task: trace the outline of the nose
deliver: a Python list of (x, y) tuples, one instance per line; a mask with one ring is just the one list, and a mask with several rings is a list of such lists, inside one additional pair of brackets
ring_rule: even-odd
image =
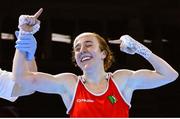
[(86, 52), (87, 50), (86, 46), (83, 45), (80, 50), (80, 52)]

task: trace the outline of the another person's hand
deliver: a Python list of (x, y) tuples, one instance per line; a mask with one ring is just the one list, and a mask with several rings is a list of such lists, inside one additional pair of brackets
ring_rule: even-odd
[(23, 34), (19, 35), (19, 31), (16, 31), (15, 34), (18, 40), (16, 42), (15, 48), (19, 49), (20, 51), (25, 53), (26, 55), (26, 59), (30, 61), (34, 59), (35, 52), (37, 47), (37, 43), (35, 37), (31, 34)]
[(119, 38), (121, 39), (115, 40), (110, 40), (109, 43), (116, 44), (120, 44), (120, 50), (129, 54), (134, 54), (136, 53), (142, 56), (147, 59), (149, 58), (152, 53), (148, 48), (134, 39), (128, 35), (124, 35)]
[(15, 48), (19, 49), (20, 51), (25, 53), (26, 55), (26, 59), (28, 60), (32, 60), (34, 57), (35, 52), (37, 47), (37, 43), (35, 37), (32, 35), (35, 33), (39, 30), (40, 26), (40, 20), (39, 22), (38, 18), (41, 14), (43, 10), (42, 8), (37, 11), (39, 12), (37, 12), (33, 15), (21, 15), (19, 18), (19, 26), (18, 24), (19, 31), (16, 31), (15, 34), (17, 38), (17, 39), (16, 43)]

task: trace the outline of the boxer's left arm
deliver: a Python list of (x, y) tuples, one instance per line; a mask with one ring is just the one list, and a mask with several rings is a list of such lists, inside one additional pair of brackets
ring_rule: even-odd
[[(178, 75), (178, 73), (164, 60), (150, 51), (147, 47), (135, 40), (131, 37), (128, 35), (124, 35), (118, 40), (114, 41), (110, 41), (110, 43), (119, 43), (120, 45), (120, 50), (129, 54), (134, 54), (136, 53), (140, 55), (150, 62), (149, 63), (153, 66), (154, 70), (143, 69), (135, 71), (129, 70), (127, 70), (125, 71), (128, 76), (126, 83), (128, 87), (132, 88), (133, 90), (138, 89), (146, 89), (155, 88), (169, 83), (177, 79)], [(118, 69), (115, 73), (115, 75), (119, 75), (121, 71), (119, 70)]]
[(177, 71), (170, 66), (167, 62), (158, 56), (153, 53), (152, 53), (150, 57), (147, 59), (150, 63), (153, 66), (154, 70), (143, 69), (135, 71), (132, 72), (132, 74), (129, 79), (130, 79), (130, 83), (134, 82), (134, 89), (147, 89), (156, 88), (172, 82), (176, 80), (178, 76), (179, 75)]

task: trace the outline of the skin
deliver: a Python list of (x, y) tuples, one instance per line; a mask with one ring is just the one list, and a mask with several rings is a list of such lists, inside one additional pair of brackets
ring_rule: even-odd
[[(13, 63), (13, 72), (15, 79), (21, 86), (41, 92), (61, 95), (62, 98), (67, 108), (70, 106), (78, 79), (78, 75), (71, 73), (63, 73), (55, 75), (39, 72), (33, 72), (28, 69), (26, 62), (25, 55), (16, 49), (15, 55)], [(148, 60), (150, 64), (154, 67), (154, 70), (143, 69), (135, 71), (130, 70), (126, 69), (121, 69), (117, 70), (112, 73), (113, 79), (117, 85), (122, 94), (128, 103), (130, 103), (134, 90), (141, 89), (150, 89), (162, 86), (169, 83), (173, 81), (178, 77), (178, 73), (166, 62), (155, 54), (151, 54)], [(104, 69), (104, 58), (106, 57), (106, 53), (100, 50), (98, 40), (90, 33), (84, 33), (77, 36), (73, 44), (74, 49), (75, 53), (75, 59), (78, 65), (83, 72), (83, 76), (86, 81), (85, 85), (87, 89), (91, 91), (96, 94), (101, 93), (105, 91), (108, 85), (106, 80), (104, 80), (107, 74)], [(122, 47), (121, 43), (119, 40), (118, 44)]]
[[(12, 93), (10, 97), (9, 98), (5, 98), (10, 101), (14, 101), (16, 100), (11, 100), (11, 97), (17, 97), (22, 96), (29, 95), (35, 92), (33, 91), (35, 90), (30, 90), (26, 88), (25, 88), (20, 85), (16, 83), (14, 84), (16, 85), (12, 85), (13, 87)], [(13, 80), (13, 78), (9, 75), (12, 75), (12, 72), (11, 72), (5, 71), (7, 72), (2, 72), (4, 73), (0, 75), (0, 80), (7, 80), (10, 84), (10, 81), (8, 81), (9, 80)], [(33, 61), (26, 61), (27, 65), (27, 67), (28, 67), (30, 71), (32, 71), (36, 72), (37, 70), (37, 68), (35, 60), (31, 60)], [(4, 85), (4, 83), (0, 83), (0, 87), (3, 87), (2, 91), (3, 90), (9, 90), (6, 86), (2, 86)], [(0, 97), (3, 98), (4, 98), (4, 95), (2, 94), (0, 94)], [(2, 75), (7, 75), (7, 78), (3, 79), (5, 77)]]
[[(34, 93), (34, 90), (30, 90), (26, 88), (23, 87), (17, 83), (16, 82), (13, 88), (12, 95), (12, 97), (17, 97), (21, 96), (30, 95), (30, 94)], [(30, 31), (28, 32), (32, 31), (32, 25), (36, 25), (34, 24), (39, 21), (37, 20), (38, 18), (41, 14), (43, 10), (42, 8), (37, 11), (39, 12), (36, 12), (33, 16), (29, 17), (34, 20), (31, 21), (34, 21), (30, 24), (22, 25), (21, 28), (22, 26), (23, 30), (28, 31), (26, 32)], [(26, 61), (27, 66), (29, 70), (29, 71), (36, 72), (37, 72), (37, 66), (35, 61), (34, 59), (31, 61)], [(7, 78), (7, 80), (12, 80), (14, 79)], [(9, 73), (13, 73), (11, 72), (6, 72)]]

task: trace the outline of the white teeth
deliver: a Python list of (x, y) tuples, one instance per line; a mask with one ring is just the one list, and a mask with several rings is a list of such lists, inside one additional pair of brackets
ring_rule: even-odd
[(81, 62), (86, 61), (84, 60), (88, 60), (92, 57), (88, 56), (85, 56), (87, 57), (83, 57), (81, 60)]

